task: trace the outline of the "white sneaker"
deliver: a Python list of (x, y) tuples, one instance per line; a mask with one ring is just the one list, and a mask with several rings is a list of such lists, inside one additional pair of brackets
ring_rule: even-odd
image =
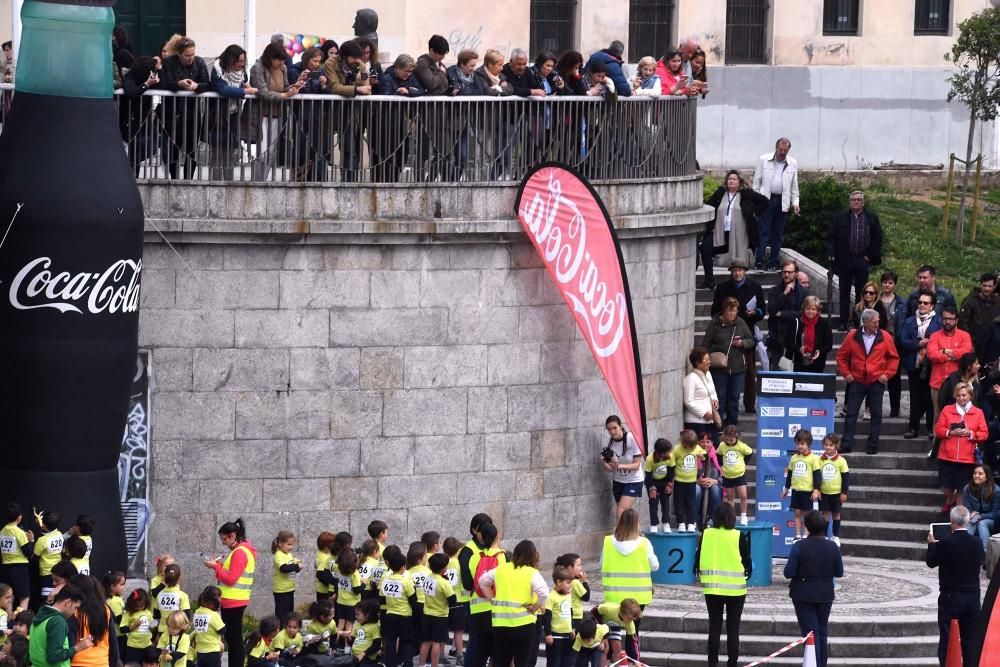
[(839, 536), (832, 536), (831, 539), (839, 548), (841, 544)]
[(688, 524), (688, 532), (695, 533), (697, 532), (697, 525), (692, 523), (693, 524)]
[(658, 527), (655, 525), (651, 525), (648, 532), (652, 534), (654, 534), (658, 533)]
[(741, 526), (748, 526), (748, 517), (744, 514), (745, 515), (740, 515), (739, 522)]
[(687, 529), (686, 524), (680, 523), (679, 523), (678, 527), (678, 531), (679, 533), (683, 533), (687, 532)]
[(863, 421), (867, 422), (872, 420), (871, 419), (871, 414), (870, 409), (865, 408), (864, 412)]
[(671, 527), (669, 523), (664, 523), (660, 525), (661, 532), (666, 533), (668, 534), (672, 532)]

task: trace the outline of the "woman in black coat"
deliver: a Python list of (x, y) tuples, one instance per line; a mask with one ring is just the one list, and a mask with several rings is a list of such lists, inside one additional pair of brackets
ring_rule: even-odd
[(783, 574), (790, 581), (789, 593), (793, 602), (802, 637), (812, 631), (815, 640), (817, 667), (825, 667), (827, 663), (828, 622), (834, 599), (834, 578), (844, 577), (843, 562), (839, 547), (832, 541), (826, 539), (827, 522), (818, 511), (810, 511), (803, 520), (810, 536), (793, 543)]
[(700, 258), (705, 271), (705, 277), (701, 286), (705, 288), (714, 287), (713, 269), (713, 256), (728, 254), (728, 258), (723, 265), (727, 265), (731, 259), (746, 260), (747, 249), (756, 249), (758, 241), (757, 219), (768, 207), (769, 199), (753, 190), (741, 177), (737, 170), (729, 170), (726, 175), (724, 183), (704, 202), (715, 210), (715, 215), (707, 222), (700, 243)]
[[(820, 317), (820, 302), (817, 297), (810, 295), (803, 300), (801, 314), (794, 323), (785, 327), (784, 356), (792, 359), (794, 363), (794, 372), (803, 372), (820, 373), (824, 371), (828, 355), (833, 347), (832, 330), (827, 319)], [(811, 327), (812, 335), (807, 335)]]

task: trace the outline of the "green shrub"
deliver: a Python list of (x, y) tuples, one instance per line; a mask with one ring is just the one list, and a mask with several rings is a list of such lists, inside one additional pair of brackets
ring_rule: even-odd
[(259, 627), (259, 619), (248, 613), (244, 613), (242, 620), (242, 633), (244, 638), (257, 631)]
[(707, 200), (722, 184), (722, 182), (708, 174), (703, 175), (703, 200)]
[[(858, 184), (854, 182), (842, 183), (829, 176), (800, 181), (800, 204), (801, 214), (797, 216), (792, 215), (786, 222), (783, 246), (796, 251), (825, 266), (829, 263), (826, 257), (826, 240), (829, 228), (835, 215), (847, 209), (850, 192), (858, 188)], [(869, 210), (874, 210), (871, 202), (867, 202)]]

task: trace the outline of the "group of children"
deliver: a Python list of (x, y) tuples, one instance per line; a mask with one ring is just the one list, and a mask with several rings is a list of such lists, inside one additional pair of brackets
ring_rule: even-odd
[[(699, 493), (711, 493), (715, 485), (721, 486), (727, 502), (734, 505), (737, 498), (740, 503), (739, 524), (748, 525), (747, 461), (755, 451), (741, 440), (741, 431), (731, 424), (722, 431), (720, 445), (715, 447), (711, 433), (705, 432), (700, 436), (693, 430), (682, 430), (676, 447), (666, 438), (657, 439), (652, 450), (646, 457), (644, 468), (650, 515), (650, 533), (671, 532), (669, 509), (670, 496), (674, 495), (674, 508), (680, 532), (693, 532), (697, 530), (699, 512), (696, 506)], [(847, 499), (850, 477), (848, 463), (839, 453), (840, 439), (835, 433), (827, 434), (823, 440), (823, 453), (818, 455), (811, 453), (812, 437), (810, 430), (800, 429), (795, 434), (796, 453), (791, 457), (785, 471), (785, 482), (781, 498), (791, 493), (791, 507), (795, 512), (796, 539), (806, 537), (802, 519), (811, 509), (819, 509), (829, 521), (832, 514), (833, 540), (839, 545), (842, 506)]]

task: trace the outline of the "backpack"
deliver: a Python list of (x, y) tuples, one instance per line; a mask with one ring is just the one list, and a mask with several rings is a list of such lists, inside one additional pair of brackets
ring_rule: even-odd
[(480, 559), (473, 577), (474, 579), (474, 588), (476, 595), (484, 599), (486, 596), (480, 586), (480, 579), (485, 573), (497, 568), (499, 564), (499, 560), (497, 555), (488, 555), (482, 551), (480, 553)]

